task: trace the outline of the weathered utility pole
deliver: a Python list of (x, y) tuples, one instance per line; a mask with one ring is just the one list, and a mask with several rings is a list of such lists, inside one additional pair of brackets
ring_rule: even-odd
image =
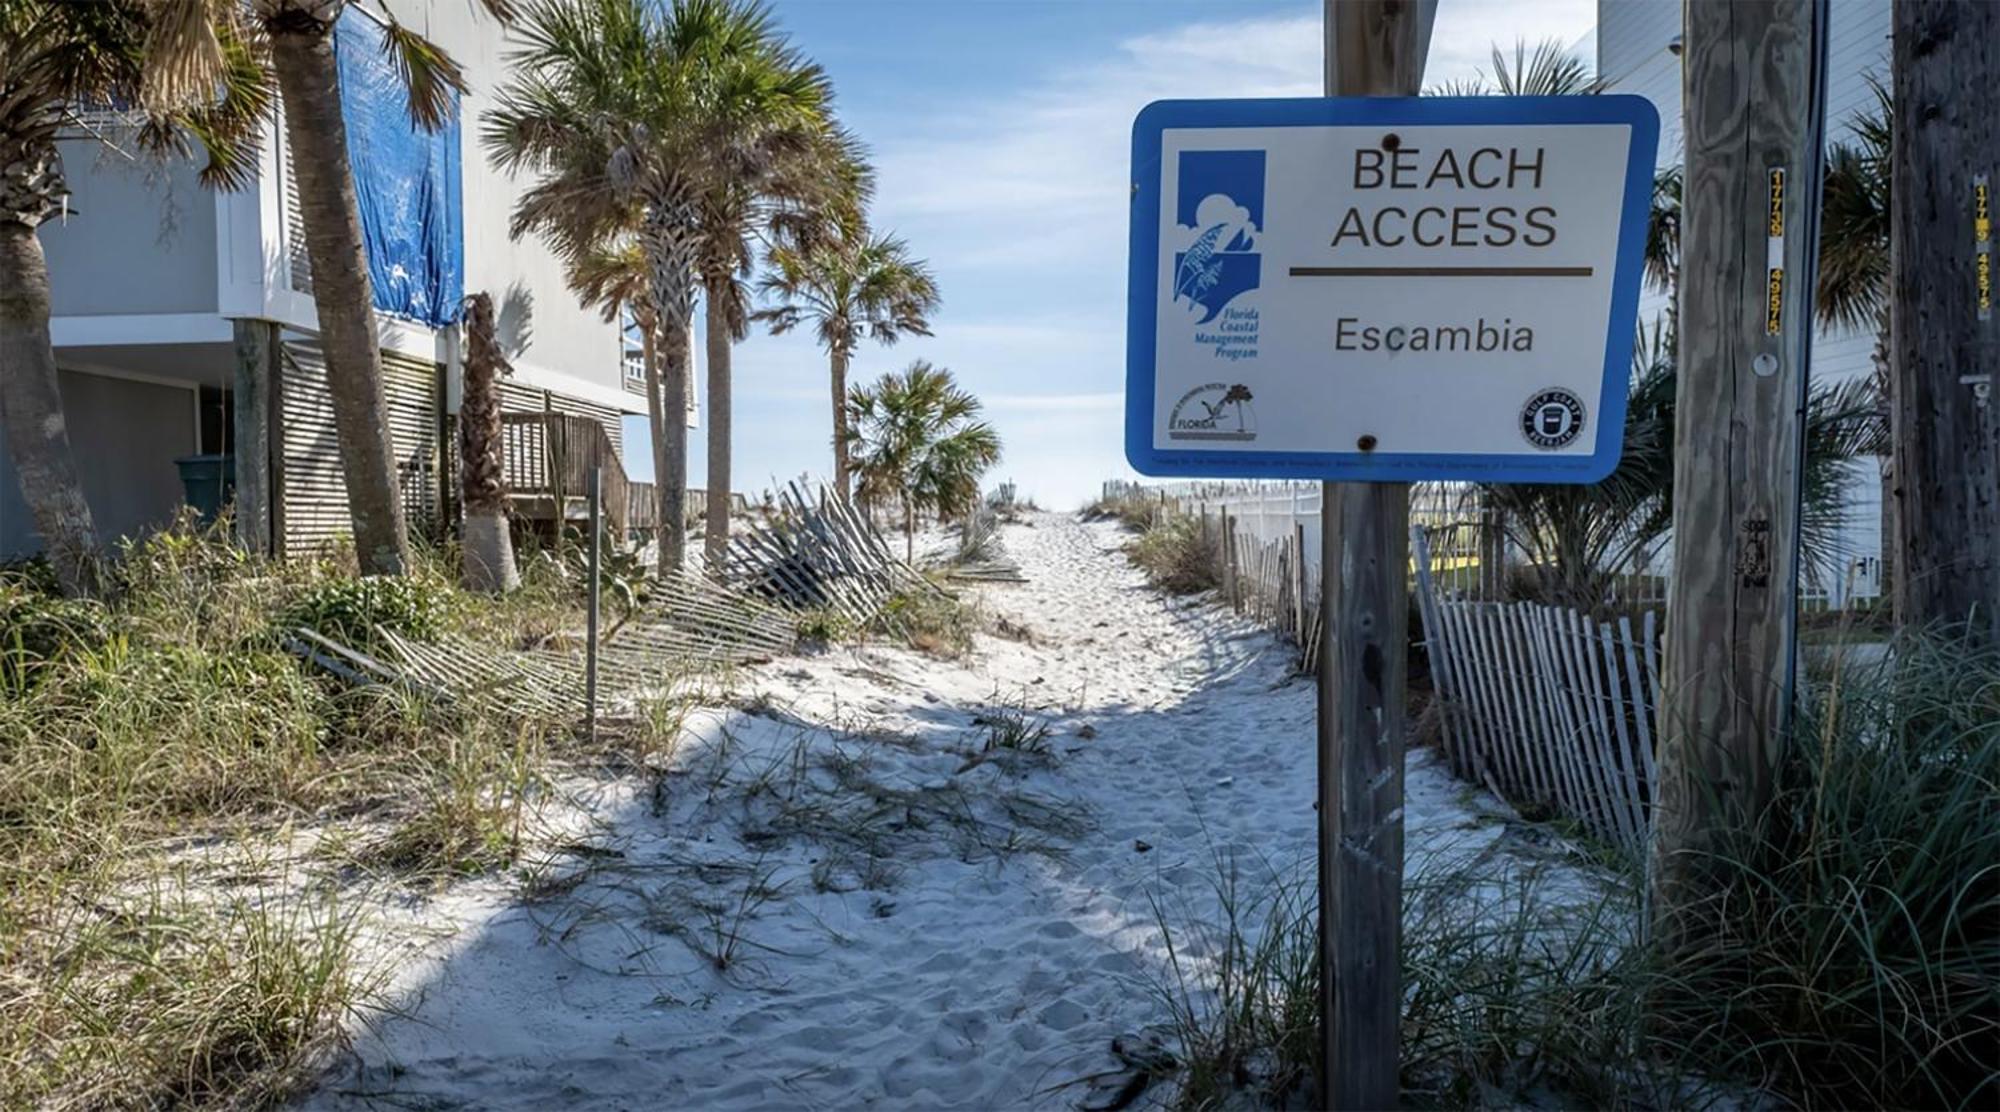
[[(1401, 483), (1326, 483), (1322, 500), (1322, 646), (1319, 675), (1319, 895), (1321, 966), (1322, 1106), (1338, 1109), (1394, 1108), (1399, 1090), (1401, 888), (1403, 863), (1403, 775), (1409, 485)], [(1409, 96), (1419, 93), (1435, 12), (1435, 0), (1325, 0), (1325, 90), (1328, 96)]]
[(1674, 559), (1668, 603), (1652, 866), (1655, 922), (1669, 946), (1687, 929), (1682, 915), (1702, 893), (1700, 855), (1763, 817), (1791, 719), (1796, 646), (1799, 504), (1824, 125), (1826, 0), (1688, 0), (1685, 31), (1685, 187), (1673, 517)]
[(1995, 111), (1995, 83), (2000, 81), (2000, 5), (1939, 0), (1898, 0), (1893, 9), (1892, 260), (1891, 264), (1894, 473), (1898, 489), (1898, 546), (1893, 587), (1898, 621), (1907, 628), (1946, 623), (1989, 645), (2000, 644), (2000, 402), (1993, 394), (2000, 375), (2000, 310), (1995, 310), (1994, 191), (2000, 184), (2000, 112)]

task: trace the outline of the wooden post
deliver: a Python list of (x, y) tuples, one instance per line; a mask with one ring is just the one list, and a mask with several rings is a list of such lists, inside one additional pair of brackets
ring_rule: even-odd
[(596, 740), (598, 672), (598, 641), (601, 601), (601, 514), (603, 469), (601, 464), (593, 467), (587, 475), (588, 497), (589, 501), (587, 517), (589, 529), (586, 652), (586, 715), (585, 732), (587, 740)]
[(1686, 157), (1680, 332), (1673, 533), (1677, 540), (1670, 589), (1652, 871), (1655, 926), (1669, 947), (1686, 938), (1684, 915), (1703, 894), (1699, 861), (1730, 832), (1746, 830), (1764, 815), (1792, 712), (1802, 433), (1810, 344), (1824, 122), (1826, 0), (1688, 0), (1685, 27)]
[[(1405, 656), (1407, 616), (1408, 485), (1404, 484), (1327, 484), (1322, 500), (1322, 649), (1319, 662), (1319, 896), (1321, 960), (1322, 1105), (1336, 1109), (1384, 1109), (1398, 1100)], [(1325, 0), (1325, 90), (1328, 95), (1416, 95), (1420, 90), (1436, 0)]]
[(273, 552), (272, 409), (280, 352), (277, 324), (261, 320), (239, 319), (232, 321), (235, 357), (233, 396), (234, 519), (237, 541), (248, 551), (261, 554)]
[(1898, 622), (1906, 627), (1948, 623), (1987, 645), (2000, 644), (2000, 397), (2000, 316), (1993, 227), (1996, 189), (2000, 189), (2000, 119), (1991, 100), (2000, 74), (2000, 4), (1899, 0), (1893, 10), (1892, 60), (1894, 151), (1891, 162), (1892, 228), (1891, 266), (1894, 474), (1899, 493), (1894, 589)]
[(1316, 605), (1316, 600), (1309, 602), (1307, 598), (1307, 578), (1305, 568), (1304, 541), (1304, 526), (1296, 521), (1292, 528), (1295, 558), (1293, 572), (1295, 582), (1293, 591), (1295, 612), (1294, 623), (1297, 642), (1303, 648), (1307, 639), (1307, 611), (1309, 606)]

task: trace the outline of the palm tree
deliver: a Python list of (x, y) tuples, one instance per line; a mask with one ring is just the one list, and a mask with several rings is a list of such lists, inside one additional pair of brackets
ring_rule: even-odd
[[(1892, 114), (1889, 91), (1879, 81), (1869, 80), (1875, 103), (1849, 120), (1850, 141), (1835, 144), (1829, 152), (1822, 188), (1820, 263), (1815, 292), (1816, 315), (1821, 324), (1855, 330), (1870, 328), (1875, 336), (1871, 356), (1876, 401), (1885, 427), (1893, 408), (1893, 376), (1890, 372), (1891, 302), (1889, 295)], [(1895, 572), (1896, 532), (1893, 457), (1886, 447), (1879, 461), (1882, 589), (1886, 599)]]
[(950, 372), (918, 359), (903, 372), (884, 375), (874, 386), (853, 390), (848, 402), (848, 435), (860, 481), (856, 495), (864, 506), (875, 508), (893, 500), (901, 506), (906, 542), (906, 559), (914, 559), (914, 527), (920, 514), (932, 514), (941, 519), (968, 513), (977, 502), (980, 476), (1000, 459), (1000, 439), (991, 427), (978, 419), (982, 403), (956, 384)]
[(873, 182), (855, 141), (837, 127), (817, 136), (814, 141), (730, 180), (717, 182), (701, 201), (704, 244), (699, 265), (704, 298), (708, 392), (707, 469), (704, 545), (706, 567), (719, 573), (729, 534), (733, 420), (733, 345), (747, 337), (750, 314), (745, 283), (752, 273), (755, 241), (796, 246), (816, 244), (859, 222), (860, 208)]
[[(520, 198), (512, 222), (512, 234), (540, 233), (569, 260), (630, 235), (646, 260), (646, 291), (663, 346), (662, 412), (677, 415), (688, 385), (688, 342), (706, 235), (701, 205), (719, 186), (763, 177), (769, 167), (828, 139), (830, 93), (824, 73), (783, 43), (763, 8), (743, 0), (534, 0), (523, 8), (516, 76), (500, 93), (484, 127), (484, 141), (496, 166), (541, 178)], [(655, 440), (664, 444), (658, 475), (662, 573), (682, 567), (686, 540), (686, 428), (677, 418), (655, 422)]]
[[(668, 455), (664, 431), (667, 414), (662, 396), (658, 322), (653, 311), (645, 256), (635, 240), (628, 237), (609, 245), (602, 245), (573, 252), (566, 267), (566, 282), (586, 306), (598, 306), (606, 322), (617, 322), (628, 312), (640, 337), (656, 492), (659, 488), (658, 476), (665, 474)], [(677, 421), (681, 421), (685, 404), (670, 410)]]
[[(409, 564), (408, 539), (387, 418), (373, 298), (348, 148), (333, 38), (338, 19), (358, 0), (247, 0), (248, 13), (269, 43), (271, 65), (284, 99), (284, 125), (297, 187), (333, 410), (358, 563), (363, 574), (400, 574)], [(446, 53), (380, 9), (384, 44), (406, 86), (410, 118), (418, 127), (433, 131), (448, 123), (455, 109), (454, 95), (466, 89), (462, 70)], [(511, 0), (479, 0), (493, 16), (504, 21), (511, 15)], [(177, 8), (206, 9), (206, 0), (174, 0)]]
[(1485, 74), (1443, 83), (1424, 90), (1426, 95), (1459, 96), (1559, 96), (1592, 94), (1602, 91), (1603, 85), (1586, 64), (1570, 52), (1561, 40), (1541, 41), (1530, 51), (1523, 40), (1517, 40), (1511, 64), (1497, 43), (1490, 45), (1493, 85), (1488, 86)]
[(254, 181), (259, 121), (272, 99), (259, 44), (223, 14), (217, 26), (205, 7), (172, 7), (127, 0), (75, 3), (58, 0), (13, 0), (0, 6), (0, 416), (16, 473), (62, 589), (76, 595), (95, 590), (98, 540), (69, 444), (50, 332), (50, 279), (37, 229), (67, 196), (57, 141), (89, 108), (133, 104), (136, 146), (159, 157), (185, 155), (191, 139), (207, 152), (200, 177), (205, 185), (236, 190)]
[[(1642, 558), (1654, 550), (1671, 529), (1675, 404), (1677, 384), (1675, 346), (1664, 321), (1635, 359), (1619, 466), (1605, 481), (1588, 485), (1476, 484), (1464, 493), (1467, 505), (1497, 512), (1509, 544), (1527, 555), (1531, 594), (1537, 599), (1591, 613), (1615, 603), (1617, 581), (1636, 570)], [(1849, 461), (1885, 450), (1887, 431), (1878, 418), (1871, 385), (1863, 380), (1814, 387), (1807, 400), (1805, 469), (1802, 476), (1802, 543), (1805, 565), (1824, 574), (1835, 570), (1848, 509), (1843, 485)]]
[(845, 498), (850, 488), (847, 371), (854, 352), (864, 336), (889, 346), (905, 334), (930, 335), (928, 317), (939, 306), (938, 288), (926, 264), (911, 257), (904, 241), (891, 235), (869, 235), (858, 229), (855, 234), (808, 250), (781, 249), (772, 253), (770, 274), (760, 286), (760, 292), (777, 304), (757, 315), (778, 335), (809, 321), (830, 358), (833, 405), (834, 478), (836, 490)]
[(464, 314), (464, 330), (467, 342), (460, 419), (460, 464), (463, 512), (463, 580), (469, 590), (503, 595), (520, 584), (511, 543), (502, 452), (502, 421), (497, 379), (510, 368), (496, 336), (493, 304), (490, 294), (482, 292), (468, 296)]

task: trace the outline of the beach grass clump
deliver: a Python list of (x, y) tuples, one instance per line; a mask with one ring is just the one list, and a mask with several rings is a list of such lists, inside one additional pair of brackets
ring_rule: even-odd
[[(303, 1089), (341, 1040), (376, 978), (355, 965), (357, 921), (323, 898), (305, 898), (287, 903), (238, 898), (220, 902), (195, 898), (168, 878), (135, 895), (120, 912), (70, 902), (27, 925), (9, 921), (0, 955), (0, 1106), (79, 1110), (270, 1105)], [(7, 901), (10, 914), (24, 907), (16, 895)]]
[[(103, 602), (67, 603), (31, 576), (9, 575), (0, 597), (0, 1107), (115, 1108), (268, 1103), (309, 1068), (369, 988), (355, 965), (356, 920), (342, 905), (344, 874), (315, 849), (301, 875), (238, 859), (283, 852), (293, 838), (378, 847), (368, 864), (392, 881), (457, 875), (513, 861), (544, 791), (540, 775), (555, 736), (548, 727), (490, 718), (381, 688), (351, 688), (311, 671), (283, 647), (288, 616), (305, 615), (334, 629), (387, 620), (412, 633), (504, 604), (461, 595), (438, 572), (422, 572), (417, 588), (365, 586), (339, 558), (270, 562), (235, 549), (224, 528), (183, 524), (122, 547)], [(247, 878), (277, 890), (243, 895)]]
[(1165, 1013), (1163, 1064), (1169, 1064), (1176, 1089), (1175, 1107), (1186, 1109), (1233, 1107), (1246, 1097), (1277, 1107), (1310, 1095), (1318, 1052), (1316, 903), (1311, 874), (1247, 876), (1236, 857), (1216, 857), (1211, 906), (1198, 912), (1189, 897), (1170, 903), (1154, 895), (1152, 908), (1165, 951), (1163, 970), (1149, 987)]
[(972, 723), (983, 732), (979, 753), (990, 754), (999, 751), (1009, 751), (1034, 756), (1049, 756), (1051, 749), (1051, 728), (1047, 721), (1032, 715), (1019, 706), (1003, 706), (977, 714)]
[(934, 584), (901, 591), (890, 597), (882, 606), (871, 627), (872, 631), (899, 638), (912, 648), (930, 655), (946, 659), (956, 659), (970, 652), (981, 621), (981, 614), (975, 603)]
[(1789, 1100), (1819, 1106), (1992, 1107), (2000, 1096), (2000, 841), (2000, 651), (1969, 649), (1957, 640), (1921, 635), (1897, 639), (1881, 663), (1855, 667), (1839, 660), (1809, 688), (1777, 800), (1757, 837), (1742, 837), (1697, 862), (1709, 900), (1685, 910), (1674, 931), (1686, 941), (1661, 960), (1657, 1019), (1688, 1059), (1715, 1063), (1728, 1074), (1768, 1078)]
[[(1986, 1108), (2000, 1093), (2000, 790), (2000, 654), (1922, 635), (1898, 640), (1882, 663), (1814, 675), (1785, 753), (1781, 789), (1761, 828), (1704, 853), (1697, 872), (1707, 898), (1649, 925), (1636, 878), (1568, 876), (1493, 859), (1442, 870), (1411, 862), (1404, 904), (1402, 1054), (1404, 1103), (1435, 1108), (1554, 1103), (1585, 1106), (1714, 1107), (1767, 1103), (1805, 1107)], [(1317, 1039), (1315, 1015), (1299, 1016), (1268, 970), (1288, 968), (1268, 955), (1311, 945), (1313, 909), (1285, 905), (1287, 886), (1274, 878), (1246, 896), (1233, 869), (1223, 873), (1221, 910), (1171, 930), (1166, 992), (1183, 1107), (1207, 1109), (1247, 1095), (1281, 1105), (1297, 1087), (1282, 1038)]]
[(1140, 489), (1133, 488), (1112, 496), (1102, 497), (1085, 507), (1081, 514), (1083, 521), (1113, 520), (1129, 531), (1142, 532), (1156, 524), (1162, 515), (1159, 500)]
[(1190, 516), (1176, 515), (1165, 518), (1148, 528), (1127, 546), (1128, 556), (1146, 575), (1152, 585), (1171, 594), (1184, 595), (1215, 589), (1220, 583), (1214, 551), (1206, 542), (1199, 520)]

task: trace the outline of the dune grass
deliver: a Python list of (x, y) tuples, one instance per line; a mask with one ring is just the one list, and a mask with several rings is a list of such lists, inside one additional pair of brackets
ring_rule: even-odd
[[(1638, 880), (1603, 874), (1592, 892), (1542, 869), (1488, 860), (1466, 870), (1411, 862), (1404, 903), (1402, 1056), (1404, 1103), (1411, 1106), (1729, 1107), (1761, 1102), (1808, 1107), (1986, 1108), (2000, 1094), (2000, 794), (2000, 656), (1921, 636), (1896, 642), (1886, 664), (1817, 676), (1787, 755), (1787, 781), (1762, 830), (1705, 861), (1711, 900), (1691, 910), (1691, 943), (1668, 949), (1649, 938)], [(1316, 990), (1311, 877), (1264, 875), (1247, 884), (1231, 862), (1218, 865), (1219, 913), (1159, 917), (1169, 944), (1168, 972), (1154, 986), (1165, 1006), (1180, 1107), (1307, 1106), (1318, 1019), (1306, 1002)]]
[[(574, 607), (560, 584), (535, 586), (502, 603), (453, 590), (442, 556), (396, 584), (358, 580), (341, 558), (269, 564), (230, 546), (223, 530), (179, 526), (125, 547), (103, 603), (56, 600), (31, 569), (0, 576), (0, 1107), (109, 1108), (266, 1103), (299, 1087), (368, 1001), (372, 972), (357, 965), (358, 923), (340, 877), (432, 881), (509, 864), (519, 851), (557, 729), (375, 689), (348, 689), (308, 672), (281, 646), (286, 629), (301, 623), (351, 637), (377, 621), (420, 636), (448, 629), (510, 640)], [(303, 866), (286, 855), (292, 830), (313, 832)]]

